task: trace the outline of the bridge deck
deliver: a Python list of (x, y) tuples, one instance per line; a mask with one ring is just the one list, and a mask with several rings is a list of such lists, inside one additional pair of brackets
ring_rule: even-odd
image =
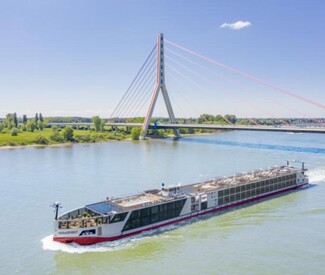
[[(259, 126), (253, 125), (255, 126), (239, 125), (227, 125), (205, 124), (150, 124), (149, 127), (151, 129), (164, 129), (187, 128), (200, 129), (223, 130), (231, 130), (254, 131), (266, 131), (283, 132), (306, 133), (314, 133), (325, 134), (325, 127), (308, 127), (286, 126), (277, 126), (279, 127), (271, 126)], [(142, 127), (143, 123), (106, 123), (105, 126), (122, 127)], [(93, 123), (49, 123), (49, 125), (66, 126), (70, 125), (71, 126), (93, 125)]]

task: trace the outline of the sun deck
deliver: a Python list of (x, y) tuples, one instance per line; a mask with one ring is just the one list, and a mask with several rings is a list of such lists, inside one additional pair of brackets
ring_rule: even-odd
[(123, 209), (127, 210), (130, 209), (138, 208), (143, 207), (150, 205), (159, 203), (170, 200), (168, 197), (164, 197), (159, 191), (160, 190), (156, 190), (155, 194), (151, 193), (150, 194), (151, 189), (150, 191), (135, 195), (130, 197), (113, 200), (111, 201)]
[(266, 170), (255, 170), (249, 173), (243, 174), (237, 174), (233, 176), (228, 177), (218, 178), (200, 183), (196, 183), (184, 186), (180, 186), (180, 192), (187, 193), (185, 194), (191, 193), (195, 193), (206, 192), (216, 190), (216, 191), (245, 184), (250, 184), (250, 183), (262, 181), (274, 178), (288, 175), (296, 173), (299, 169), (289, 166), (283, 166), (277, 167), (270, 168)]

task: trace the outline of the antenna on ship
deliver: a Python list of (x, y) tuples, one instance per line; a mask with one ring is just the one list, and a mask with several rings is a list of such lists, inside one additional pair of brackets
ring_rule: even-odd
[(51, 205), (49, 206), (52, 207), (54, 209), (55, 215), (55, 220), (57, 220), (58, 216), (59, 209), (62, 209), (63, 208), (61, 204), (59, 203), (61, 202), (55, 202)]

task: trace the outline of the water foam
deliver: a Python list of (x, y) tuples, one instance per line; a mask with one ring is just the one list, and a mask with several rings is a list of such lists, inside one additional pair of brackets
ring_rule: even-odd
[(325, 181), (325, 167), (319, 167), (321, 168), (317, 168), (309, 170), (308, 173), (309, 181), (312, 183), (318, 182), (322, 182)]
[(46, 236), (41, 240), (43, 249), (53, 251), (59, 251), (67, 253), (74, 253), (81, 254), (91, 252), (106, 252), (119, 250), (134, 247), (137, 242), (145, 240), (149, 238), (168, 237), (168, 235), (159, 235), (162, 233), (173, 230), (177, 228), (183, 224), (181, 223), (179, 224), (171, 225), (146, 232), (142, 233), (138, 235), (118, 240), (109, 242), (105, 242), (92, 245), (84, 246), (79, 245), (74, 243), (68, 244), (53, 241), (53, 235)]
[(55, 251), (59, 251), (67, 253), (74, 253), (81, 254), (91, 252), (103, 252), (114, 251), (132, 246), (132, 244), (131, 240), (127, 240), (127, 239), (111, 242), (107, 242), (86, 246), (82, 246), (74, 243), (68, 244), (53, 241), (53, 235), (48, 235), (50, 236), (47, 236), (41, 240), (43, 249), (46, 250)]

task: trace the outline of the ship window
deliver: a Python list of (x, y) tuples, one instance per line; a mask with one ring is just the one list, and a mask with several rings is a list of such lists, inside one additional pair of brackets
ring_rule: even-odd
[(116, 214), (110, 222), (111, 223), (119, 222), (123, 221), (126, 217), (128, 213), (129, 212), (125, 212), (125, 213)]
[(234, 194), (235, 192), (235, 188), (231, 188), (230, 190), (230, 194)]
[(224, 196), (224, 190), (222, 190), (218, 192), (218, 197), (220, 197)]
[(159, 212), (163, 212), (167, 210), (167, 204), (161, 204), (163, 205), (159, 205)]
[(253, 191), (247, 191), (245, 197), (246, 195), (246, 198), (250, 197), (252, 192)]
[(240, 191), (240, 187), (236, 187), (236, 193), (239, 193)]
[(258, 183), (257, 181), (256, 186), (258, 188), (261, 186), (259, 181)]
[(236, 194), (236, 200), (240, 200), (240, 194)]
[(140, 210), (140, 216), (142, 217), (150, 215), (149, 214), (149, 208), (145, 208)]
[(175, 202), (172, 202), (167, 204), (167, 209), (170, 210), (175, 208)]
[(257, 189), (256, 190), (256, 195), (258, 195), (262, 192), (260, 192), (260, 188), (259, 188)]
[(229, 195), (229, 189), (227, 189), (226, 188), (225, 193), (226, 196)]
[(241, 192), (244, 191), (245, 191), (245, 185), (244, 185), (240, 187)]
[(175, 208), (179, 208), (183, 206), (183, 205), (182, 201), (178, 200), (180, 201), (176, 201), (175, 204)]
[(218, 200), (218, 205), (222, 205), (224, 203), (224, 199), (222, 198)]
[(265, 187), (262, 187), (261, 189), (261, 193), (265, 193)]
[[(145, 209), (137, 210), (133, 211), (125, 225), (123, 231), (134, 229), (139, 227), (144, 226), (168, 219), (174, 218), (179, 216), (184, 206), (186, 199), (185, 199), (174, 202), (167, 203), (157, 206), (153, 206)], [(159, 209), (159, 214), (158, 212)]]
[(155, 214), (158, 213), (158, 209), (159, 211), (158, 206), (154, 206), (152, 207), (151, 208), (151, 214)]
[(154, 223), (159, 221), (159, 215), (157, 214), (155, 214), (151, 216), (151, 223)]
[(167, 219), (167, 212), (161, 212), (163, 213), (159, 213), (159, 221), (162, 221)]
[(251, 196), (255, 196), (256, 194), (256, 190), (252, 190), (251, 192)]
[(229, 203), (229, 197), (225, 197), (224, 200), (225, 203)]
[(202, 202), (201, 205), (201, 210), (203, 210), (207, 209), (207, 200), (206, 202)]
[(230, 198), (230, 202), (233, 202), (235, 199), (235, 195), (231, 195)]

